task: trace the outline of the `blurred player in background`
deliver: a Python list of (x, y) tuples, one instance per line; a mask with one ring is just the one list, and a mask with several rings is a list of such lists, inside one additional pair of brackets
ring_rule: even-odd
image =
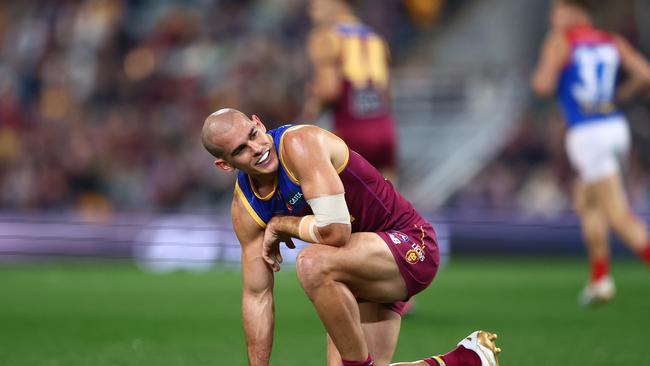
[(552, 26), (542, 46), (540, 58), (531, 80), (534, 91), (541, 96), (549, 96), (557, 92), (567, 125), (565, 145), (569, 159), (579, 176), (574, 192), (574, 204), (580, 218), (591, 266), (591, 279), (579, 297), (580, 304), (586, 305), (609, 300), (615, 295), (615, 286), (609, 271), (610, 254), (609, 241), (609, 228), (613, 229), (630, 249), (639, 255), (646, 264), (650, 265), (650, 246), (647, 228), (644, 222), (631, 212), (623, 187), (618, 160), (629, 151), (630, 133), (626, 119), (616, 107), (616, 78), (620, 65), (629, 75), (628, 81), (618, 89), (618, 98), (629, 98), (640, 88), (650, 86), (650, 63), (621, 36), (594, 28), (590, 16), (591, 6), (588, 0), (555, 0), (552, 5), (550, 21)]
[(389, 87), (389, 49), (385, 40), (372, 29), (355, 17), (348, 1), (342, 0), (310, 0), (309, 14), (314, 26), (308, 38), (308, 54), (314, 68), (308, 98), (304, 108), (303, 119), (314, 120), (324, 107), (330, 107), (334, 116), (333, 126), (334, 132), (382, 173), (385, 178), (396, 184), (396, 133), (393, 119), (391, 115)]
[[(280, 240), (292, 248), (291, 237), (313, 243), (300, 251), (296, 265), (299, 281), (313, 304), (331, 340), (328, 350), (328, 364), (350, 366), (388, 365), (395, 351), (401, 323), (400, 314), (405, 300), (429, 286), (438, 269), (438, 249), (434, 230), (376, 169), (335, 135), (318, 127), (309, 125), (293, 126), (287, 125), (268, 131), (257, 115), (250, 118), (235, 109), (222, 109), (207, 117), (202, 132), (203, 145), (216, 159), (216, 166), (229, 173), (239, 169), (231, 210), (234, 229), (242, 247), (243, 292), (242, 309), (250, 365), (268, 365), (272, 346), (274, 322), (273, 282), (282, 261), (279, 249)], [(495, 366), (498, 350), (494, 343), (495, 335), (477, 330), (461, 341), (458, 347), (445, 355), (433, 357), (410, 364), (429, 366)]]
[[(334, 133), (343, 139), (349, 147), (360, 154), (397, 187), (398, 181), (396, 168), (397, 158), (396, 133), (390, 105), (390, 77), (389, 66), (390, 52), (387, 42), (370, 27), (362, 23), (354, 14), (349, 0), (310, 0), (309, 14), (314, 26), (308, 38), (307, 48), (313, 71), (309, 94), (304, 108), (303, 117), (307, 120), (314, 120), (326, 106), (332, 109), (334, 117), (333, 125)], [(405, 305), (404, 314), (412, 313), (415, 302), (414, 296)]]

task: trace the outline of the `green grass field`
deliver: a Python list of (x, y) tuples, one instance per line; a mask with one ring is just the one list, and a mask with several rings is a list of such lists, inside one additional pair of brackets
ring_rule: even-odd
[[(182, 273), (161, 276), (145, 274), (127, 263), (12, 266), (0, 267), (0, 365), (24, 366), (183, 365), (245, 365), (245, 351), (239, 311), (241, 275), (235, 270), (218, 270), (202, 275)], [(418, 297), (416, 313), (404, 320), (395, 360), (412, 360), (451, 349), (458, 340), (473, 330), (481, 328), (497, 332), (503, 352), (501, 362), (502, 366), (587, 365), (650, 365), (650, 350), (647, 345), (650, 325), (650, 273), (638, 262), (616, 262), (613, 266), (619, 292), (618, 298), (606, 306), (585, 310), (576, 306), (576, 295), (587, 275), (584, 261), (532, 260), (455, 260), (440, 272), (432, 287)], [(276, 336), (271, 364), (281, 366), (324, 365), (324, 331), (291, 270), (284, 268), (276, 282)]]

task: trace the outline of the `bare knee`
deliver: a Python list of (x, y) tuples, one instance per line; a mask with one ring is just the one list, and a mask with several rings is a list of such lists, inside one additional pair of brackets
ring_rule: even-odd
[(326, 282), (331, 279), (330, 260), (324, 250), (315, 245), (311, 245), (303, 249), (298, 255), (296, 261), (296, 269), (298, 278), (303, 288), (308, 294), (313, 290), (321, 286)]
[(610, 224), (613, 229), (617, 232), (620, 233), (624, 231), (628, 225), (628, 217), (625, 217), (621, 215), (610, 215), (609, 218)]

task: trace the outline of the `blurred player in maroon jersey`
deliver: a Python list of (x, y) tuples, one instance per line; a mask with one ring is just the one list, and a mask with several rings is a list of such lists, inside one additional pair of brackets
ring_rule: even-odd
[[(312, 120), (326, 107), (331, 108), (334, 116), (333, 127), (334, 133), (343, 139), (348, 146), (360, 154), (394, 184), (398, 184), (396, 165), (397, 158), (396, 133), (390, 105), (390, 76), (389, 67), (390, 51), (384, 39), (371, 28), (363, 23), (354, 15), (348, 0), (310, 0), (309, 14), (314, 26), (308, 38), (308, 53), (313, 66), (313, 76), (309, 95), (304, 110), (303, 117), (308, 120)], [(414, 296), (405, 305), (403, 314), (411, 313), (415, 302)]]
[[(556, 93), (562, 107), (567, 125), (566, 148), (568, 157), (579, 176), (574, 193), (575, 206), (579, 215), (591, 265), (591, 279), (580, 295), (579, 302), (584, 306), (609, 300), (615, 295), (615, 286), (609, 271), (609, 229), (612, 228), (629, 248), (639, 255), (646, 264), (650, 265), (650, 245), (647, 227), (643, 221), (631, 211), (623, 188), (618, 159), (629, 151), (630, 137), (628, 125), (624, 115), (615, 106), (617, 99), (628, 98), (641, 88), (650, 86), (650, 63), (621, 36), (594, 28), (589, 14), (590, 0), (554, 0), (550, 19), (552, 27), (543, 45), (540, 60), (532, 78), (533, 89), (539, 96), (549, 96)], [(616, 90), (616, 77), (621, 66), (629, 75), (629, 81)]]
[(310, 94), (305, 105), (303, 117), (309, 120), (314, 119), (324, 107), (330, 107), (334, 116), (333, 127), (336, 134), (380, 171), (384, 177), (396, 184), (396, 133), (390, 105), (389, 50), (385, 40), (371, 28), (361, 22), (354, 15), (348, 2), (343, 0), (310, 0), (309, 14), (315, 26), (308, 38), (308, 53), (313, 66), (313, 75), (310, 87)]
[[(282, 261), (279, 249), (280, 240), (293, 247), (290, 238), (298, 238), (312, 244), (302, 249), (297, 258), (297, 276), (305, 292), (312, 302), (331, 340), (328, 355), (328, 365), (361, 366), (388, 366), (395, 350), (401, 323), (400, 313), (405, 300), (428, 287), (437, 272), (439, 258), (435, 230), (394, 187), (360, 155), (351, 149), (337, 136), (316, 126), (306, 125), (285, 125), (269, 131), (257, 116), (250, 118), (234, 109), (221, 109), (206, 118), (202, 133), (203, 146), (216, 158), (216, 164), (221, 170), (238, 173), (231, 209), (234, 230), (242, 248), (243, 293), (242, 308), (249, 363), (254, 366), (268, 366), (273, 340), (274, 316), (273, 282)], [(407, 365), (434, 366), (496, 366), (498, 350), (494, 343), (496, 335), (482, 331), (475, 331), (461, 341), (456, 349), (444, 355), (427, 358)]]

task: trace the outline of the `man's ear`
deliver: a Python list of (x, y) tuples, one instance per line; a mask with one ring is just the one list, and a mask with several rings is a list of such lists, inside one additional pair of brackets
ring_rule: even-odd
[(261, 120), (257, 115), (252, 115), (252, 116), (251, 120), (261, 129), (263, 133), (266, 133), (266, 128), (264, 124)]
[(222, 170), (227, 172), (231, 172), (235, 170), (231, 165), (224, 160), (222, 159), (216, 159), (214, 163), (216, 167)]

